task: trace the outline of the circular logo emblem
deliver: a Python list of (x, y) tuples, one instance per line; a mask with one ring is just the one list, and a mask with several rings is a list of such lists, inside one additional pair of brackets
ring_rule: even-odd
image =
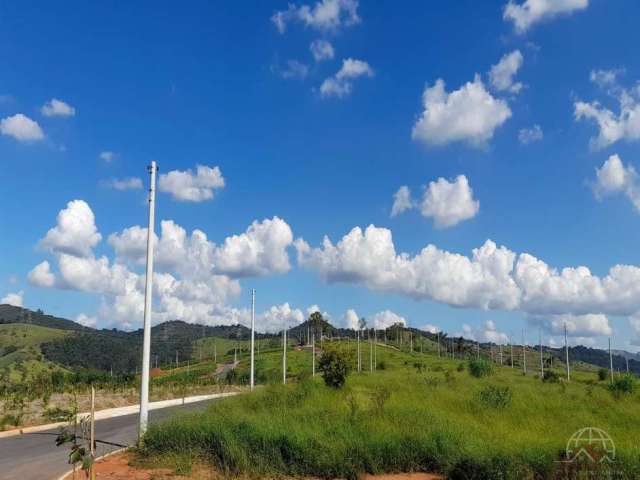
[(567, 444), (566, 451), (567, 460), (571, 462), (590, 463), (610, 463), (614, 461), (616, 453), (614, 442), (608, 434), (604, 430), (593, 427), (587, 427), (577, 431), (572, 435)]

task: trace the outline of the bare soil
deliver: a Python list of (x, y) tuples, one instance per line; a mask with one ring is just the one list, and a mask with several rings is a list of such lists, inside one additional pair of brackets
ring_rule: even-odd
[[(176, 475), (170, 469), (143, 468), (130, 466), (131, 454), (127, 452), (123, 452), (108, 457), (96, 463), (96, 479), (101, 480), (171, 480), (175, 479), (190, 480), (221, 480), (226, 477), (208, 467), (197, 465), (189, 476)], [(362, 480), (445, 480), (442, 476), (425, 473), (399, 473), (399, 474), (365, 475)], [(76, 479), (84, 479), (84, 473), (76, 473)], [(72, 480), (73, 476), (69, 475), (64, 480)]]

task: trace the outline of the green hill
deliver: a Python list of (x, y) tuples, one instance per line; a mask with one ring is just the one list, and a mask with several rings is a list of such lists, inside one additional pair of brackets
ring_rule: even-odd
[(54, 363), (44, 358), (41, 347), (45, 343), (62, 339), (73, 333), (69, 330), (64, 330), (45, 327), (32, 324), (6, 324), (0, 324), (0, 377), (6, 378), (10, 381), (27, 380), (42, 371), (50, 371), (58, 368)]
[[(68, 369), (93, 369), (118, 373), (135, 373), (141, 359), (142, 330), (127, 332), (114, 329), (92, 329), (66, 319), (19, 307), (0, 305), (0, 326), (13, 325), (0, 341), (0, 369), (16, 362), (23, 363), (36, 360)], [(174, 365), (177, 357), (179, 363), (213, 357), (215, 351), (226, 353), (237, 347), (241, 352), (247, 350), (251, 331), (243, 325), (223, 326), (205, 326), (173, 320), (152, 327), (152, 344), (151, 359), (154, 366)], [(396, 344), (397, 348), (435, 353), (438, 349), (437, 336), (418, 329), (395, 325), (377, 332), (378, 341)], [(314, 317), (288, 330), (289, 344), (306, 344), (313, 331), (317, 340), (320, 344), (320, 332), (325, 338), (356, 338), (356, 331), (334, 326), (321, 317)], [(570, 349), (571, 362), (584, 369), (607, 368), (609, 364), (608, 351), (578, 346)], [(459, 337), (450, 339), (444, 332), (439, 335), (441, 355), (474, 356), (477, 346), (475, 342)], [(561, 365), (564, 360), (564, 350), (543, 347), (545, 365), (549, 367), (553, 364)], [(280, 344), (280, 332), (273, 334), (255, 334), (261, 348), (274, 349)], [(613, 358), (615, 370), (626, 371), (625, 352), (618, 352)], [(527, 363), (532, 366), (539, 364), (539, 355), (534, 347), (528, 347)], [(640, 362), (629, 353), (629, 370), (640, 375)], [(488, 354), (492, 352), (498, 359), (498, 345), (483, 343), (479, 348)], [(514, 362), (519, 364), (521, 345), (514, 347)], [(507, 346), (503, 353), (503, 362), (510, 363), (510, 350)], [(366, 329), (361, 335), (365, 341), (372, 332)]]
[(70, 320), (61, 318), (46, 314), (40, 310), (33, 311), (25, 308), (4, 304), (0, 304), (0, 324), (22, 323), (57, 329), (66, 330), (82, 331), (90, 329)]
[[(325, 348), (344, 352), (351, 371), (343, 388), (330, 388), (324, 385), (321, 374), (310, 379), (312, 357), (310, 349), (291, 349), (288, 354), (287, 385), (268, 385), (253, 393), (215, 402), (204, 411), (179, 417), (151, 427), (136, 461), (186, 471), (193, 462), (244, 477), (270, 477), (359, 478), (363, 475), (400, 472), (436, 472), (453, 479), (480, 479), (587, 478), (562, 476), (562, 458), (568, 441), (574, 433), (592, 425), (604, 430), (615, 440), (617, 476), (592, 476), (588, 478), (638, 478), (640, 466), (637, 439), (640, 417), (637, 413), (639, 394), (637, 390), (610, 389), (609, 379), (599, 380), (596, 372), (575, 372), (570, 384), (562, 380), (563, 370), (556, 362), (555, 375), (542, 382), (534, 365), (525, 376), (517, 367), (495, 365), (483, 376), (472, 375), (472, 363), (430, 353), (409, 352), (396, 347), (380, 345), (377, 349), (378, 370), (369, 372), (369, 349), (363, 349), (363, 373), (355, 372), (356, 343), (344, 340), (325, 341)], [(281, 352), (273, 351), (258, 356), (256, 373), (258, 382), (282, 383)], [(235, 373), (236, 378), (246, 378), (248, 366), (245, 357)], [(487, 351), (480, 353), (488, 361)]]

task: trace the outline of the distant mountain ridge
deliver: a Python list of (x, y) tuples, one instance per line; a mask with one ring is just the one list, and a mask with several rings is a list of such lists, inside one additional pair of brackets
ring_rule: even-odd
[(70, 320), (45, 314), (40, 310), (33, 311), (25, 308), (6, 304), (0, 304), (0, 324), (11, 323), (24, 323), (37, 325), (50, 328), (55, 328), (63, 330), (74, 330), (79, 331), (88, 330), (88, 328)]
[[(34, 311), (25, 308), (8, 305), (0, 305), (0, 323), (12, 323), (31, 324), (72, 332), (74, 334), (44, 343), (40, 347), (45, 358), (50, 361), (71, 368), (87, 368), (108, 371), (112, 369), (116, 372), (134, 372), (141, 360), (142, 329), (128, 332), (115, 329), (96, 329), (83, 326), (70, 320), (46, 314), (40, 310)], [(152, 363), (157, 360), (160, 365), (170, 363), (176, 356), (182, 360), (192, 358), (194, 342), (205, 337), (215, 337), (238, 340), (250, 339), (250, 329), (242, 325), (227, 325), (209, 326), (187, 323), (178, 319), (152, 326)], [(316, 340), (320, 342), (320, 331), (325, 337), (356, 337), (356, 330), (336, 327), (324, 319), (315, 322), (309, 319), (287, 330), (289, 338), (306, 344), (312, 332), (316, 331)], [(608, 351), (581, 346), (569, 347), (571, 362), (578, 361), (609, 369), (609, 356)], [(640, 375), (640, 355), (616, 349), (613, 356), (614, 369), (625, 372), (628, 362), (630, 371)], [(476, 342), (462, 337), (450, 337), (444, 332), (440, 332), (442, 349), (450, 340), (459, 353), (474, 351)], [(421, 337), (431, 342), (436, 342), (437, 335), (410, 327), (406, 327), (401, 330), (405, 343)], [(546, 347), (542, 350), (563, 362), (565, 349)], [(386, 330), (389, 340), (398, 338), (398, 326), (392, 326)], [(275, 338), (279, 333), (256, 333), (256, 338)], [(492, 344), (482, 343), (482, 349), (489, 349)]]

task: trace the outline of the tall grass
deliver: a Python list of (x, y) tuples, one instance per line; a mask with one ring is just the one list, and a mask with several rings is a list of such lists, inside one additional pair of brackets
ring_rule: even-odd
[[(640, 426), (639, 402), (636, 394), (615, 399), (604, 385), (588, 385), (579, 380), (569, 384), (549, 384), (507, 368), (498, 368), (493, 378), (476, 379), (467, 372), (456, 371), (456, 362), (417, 354), (411, 355), (385, 350), (377, 355), (388, 364), (386, 369), (372, 374), (351, 374), (344, 389), (336, 390), (325, 387), (320, 378), (303, 380), (291, 386), (271, 385), (253, 393), (217, 402), (202, 413), (187, 415), (150, 428), (140, 457), (150, 459), (181, 453), (204, 459), (225, 472), (255, 475), (280, 475), (354, 478), (363, 473), (422, 471), (440, 472), (454, 479), (504, 479), (551, 478), (556, 461), (561, 459), (567, 441), (576, 430), (588, 426), (600, 427), (610, 434), (617, 446), (619, 478), (640, 478), (640, 448), (636, 439)], [(508, 387), (511, 394), (509, 402), (498, 409), (478, 400), (487, 386)]]

